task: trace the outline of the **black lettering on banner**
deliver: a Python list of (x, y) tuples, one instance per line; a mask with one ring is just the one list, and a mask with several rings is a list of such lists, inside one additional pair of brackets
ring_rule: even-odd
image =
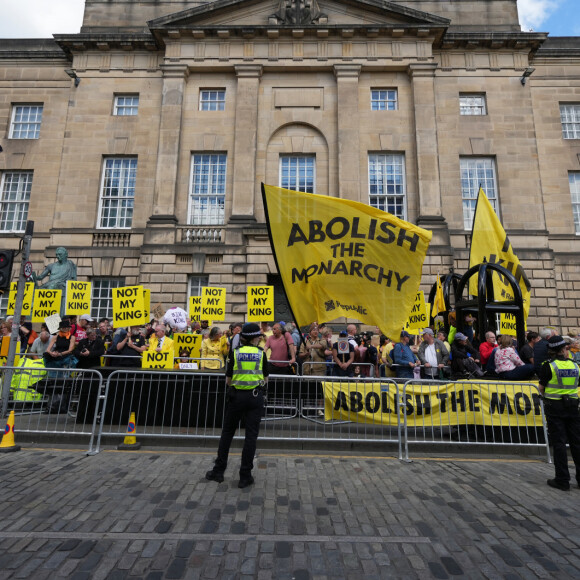
[(348, 412), (349, 410), (346, 398), (346, 393), (342, 391), (338, 391), (336, 399), (334, 409), (335, 411), (342, 410)]
[(350, 393), (351, 411), (358, 412), (362, 411), (363, 407), (362, 400), (362, 394), (359, 392), (355, 391), (351, 391)]
[(114, 312), (114, 321), (123, 321), (130, 320), (134, 318), (140, 319), (144, 317), (141, 310), (135, 310), (137, 311), (121, 312)]
[(468, 396), (469, 410), (472, 412), (480, 412), (480, 408), (477, 404), (481, 402), (477, 396), (480, 393), (476, 390), (469, 389), (467, 392)]
[(375, 413), (380, 410), (381, 406), (381, 400), (379, 396), (376, 392), (372, 391), (368, 392), (365, 398), (365, 411), (369, 413)]
[(137, 296), (137, 289), (133, 288), (120, 288), (118, 289), (114, 289), (116, 297), (118, 298), (122, 298), (134, 296)]
[(451, 392), (451, 404), (452, 412), (456, 413), (459, 406), (461, 412), (465, 412), (466, 407), (465, 406), (465, 396), (463, 391), (457, 392)]
[[(524, 393), (515, 393), (514, 400), (514, 406), (517, 414), (522, 415), (527, 415), (531, 412), (532, 408), (532, 404), (530, 398)], [(523, 407), (521, 404), (523, 399)]]
[(389, 393), (386, 391), (382, 391), (381, 393), (382, 407), (382, 412), (385, 413), (392, 413), (395, 411), (391, 410), (390, 404)]
[(412, 400), (412, 396), (411, 394), (407, 394), (405, 395), (406, 401), (402, 401), (402, 403), (406, 405), (405, 414), (408, 416), (413, 414), (414, 412), (414, 408), (411, 402)]
[(271, 316), (272, 312), (271, 308), (250, 308), (249, 311), (250, 316), (256, 317), (260, 317)]
[(448, 393), (436, 393), (436, 397), (440, 400), (440, 412), (442, 413), (446, 413), (446, 404), (448, 396)]
[(531, 395), (534, 408), (534, 415), (539, 416), (542, 414), (541, 403), (541, 396), (537, 393), (532, 393), (532, 395)]
[(269, 293), (267, 288), (259, 287), (252, 287), (250, 290), (250, 295), (253, 296), (259, 296), (268, 295), (268, 293)]
[(502, 394), (496, 393), (492, 393), (490, 403), (490, 414), (494, 414), (495, 411), (499, 414), (503, 414), (507, 407), (508, 414), (512, 415), (513, 413), (507, 394), (503, 393)]
[(423, 410), (425, 410), (425, 415), (431, 415), (431, 409), (430, 398), (428, 394), (425, 395), (417, 394), (415, 395), (416, 415), (423, 415)]

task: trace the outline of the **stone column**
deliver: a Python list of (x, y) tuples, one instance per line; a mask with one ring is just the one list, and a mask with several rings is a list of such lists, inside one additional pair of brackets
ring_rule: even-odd
[(338, 162), (338, 194), (339, 198), (361, 201), (360, 190), (360, 142), (359, 133), (360, 127), (359, 116), (358, 81), (362, 66), (353, 64), (336, 64), (334, 68), (337, 84)]
[(174, 225), (178, 222), (175, 212), (175, 205), (181, 136), (181, 126), (183, 99), (186, 82), (189, 72), (188, 66), (179, 64), (166, 64), (161, 66), (163, 73), (163, 87), (159, 134), (159, 143), (154, 194), (153, 214), (149, 219), (146, 238), (146, 242), (167, 243), (174, 243)]
[(236, 65), (237, 85), (234, 138), (233, 177), (233, 189), (232, 210), (229, 223), (248, 223), (255, 222), (255, 210), (256, 188), (255, 175), (257, 144), (259, 87), (262, 71), (262, 65)]
[(437, 64), (426, 63), (410, 64), (408, 71), (411, 81), (413, 100), (416, 144), (417, 178), (419, 201), (419, 213), (417, 224), (433, 231), (433, 237), (431, 245), (450, 246), (450, 241), (447, 223), (442, 214), (442, 209), (438, 155), (438, 145), (434, 80)]

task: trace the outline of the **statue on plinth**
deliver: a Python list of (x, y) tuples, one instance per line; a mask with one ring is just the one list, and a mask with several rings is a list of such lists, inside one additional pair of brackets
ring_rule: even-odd
[[(68, 259), (68, 251), (63, 247), (56, 248), (56, 257), (57, 261), (46, 266), (44, 270), (39, 274), (32, 273), (32, 278), (37, 289), (47, 289), (62, 290), (61, 307), (61, 316), (63, 316), (66, 293), (66, 284), (68, 280), (77, 280), (77, 267), (75, 263)], [(49, 275), (49, 280), (42, 285), (38, 282), (42, 280)]]

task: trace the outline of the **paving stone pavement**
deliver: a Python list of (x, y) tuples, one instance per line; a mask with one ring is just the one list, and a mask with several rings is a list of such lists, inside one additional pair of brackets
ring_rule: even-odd
[(580, 578), (579, 488), (566, 493), (547, 488), (546, 479), (552, 476), (553, 467), (537, 459), (422, 458), (406, 464), (393, 457), (262, 452), (255, 465), (256, 485), (243, 490), (237, 488), (238, 453), (233, 453), (224, 483), (206, 482), (203, 477), (214, 457), (206, 452), (106, 451), (88, 458), (79, 450), (27, 448), (17, 453), (0, 455), (0, 579), (172, 579), (207, 578), (228, 579), (284, 579), (467, 578), (513, 579), (526, 578)]

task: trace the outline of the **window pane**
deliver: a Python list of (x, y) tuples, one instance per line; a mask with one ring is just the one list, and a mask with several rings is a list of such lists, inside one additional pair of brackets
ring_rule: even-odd
[(470, 116), (474, 115), (481, 116), (487, 114), (486, 110), (485, 95), (472, 95), (464, 94), (460, 96), (460, 114)]
[(462, 158), (460, 161), (460, 170), (463, 208), (464, 226), (465, 230), (470, 230), (472, 226), (479, 189), (481, 186), (497, 214), (498, 212), (497, 187), (495, 171), (495, 163), (493, 158)]
[(138, 114), (139, 99), (139, 95), (120, 95), (115, 97), (114, 115), (119, 116), (134, 116)]
[(569, 180), (571, 197), (573, 214), (575, 227), (575, 232), (580, 234), (580, 172), (569, 172)]
[(580, 104), (567, 104), (565, 105), (560, 105), (561, 120), (563, 136), (564, 139), (580, 139)]
[(404, 159), (404, 155), (371, 154), (369, 157), (369, 205), (376, 208), (390, 213), (402, 219), (406, 219), (406, 192)]
[(13, 118), (10, 133), (10, 138), (17, 139), (38, 139), (41, 125), (43, 110), (43, 105), (15, 105), (13, 109)]
[(315, 193), (315, 156), (303, 156), (284, 156), (280, 158), (280, 187), (287, 189), (309, 193)]
[(113, 315), (112, 308), (112, 297), (111, 292), (113, 288), (122, 287), (125, 285), (125, 278), (103, 278), (101, 279), (92, 279), (92, 307), (91, 316), (97, 320), (104, 318), (112, 319)]
[(104, 160), (104, 172), (100, 198), (99, 221), (99, 228), (130, 228), (132, 224), (137, 166), (137, 159), (123, 158), (109, 158)]
[(7, 232), (24, 232), (28, 214), (33, 172), (10, 172), (2, 174), (0, 206), (0, 231)]
[(227, 154), (194, 154), (192, 158), (190, 204), (188, 224), (208, 224), (215, 225), (224, 223)]
[(371, 110), (397, 110), (397, 89), (371, 89)]
[(200, 110), (205, 111), (221, 111), (225, 110), (225, 90), (204, 90), (200, 91)]

